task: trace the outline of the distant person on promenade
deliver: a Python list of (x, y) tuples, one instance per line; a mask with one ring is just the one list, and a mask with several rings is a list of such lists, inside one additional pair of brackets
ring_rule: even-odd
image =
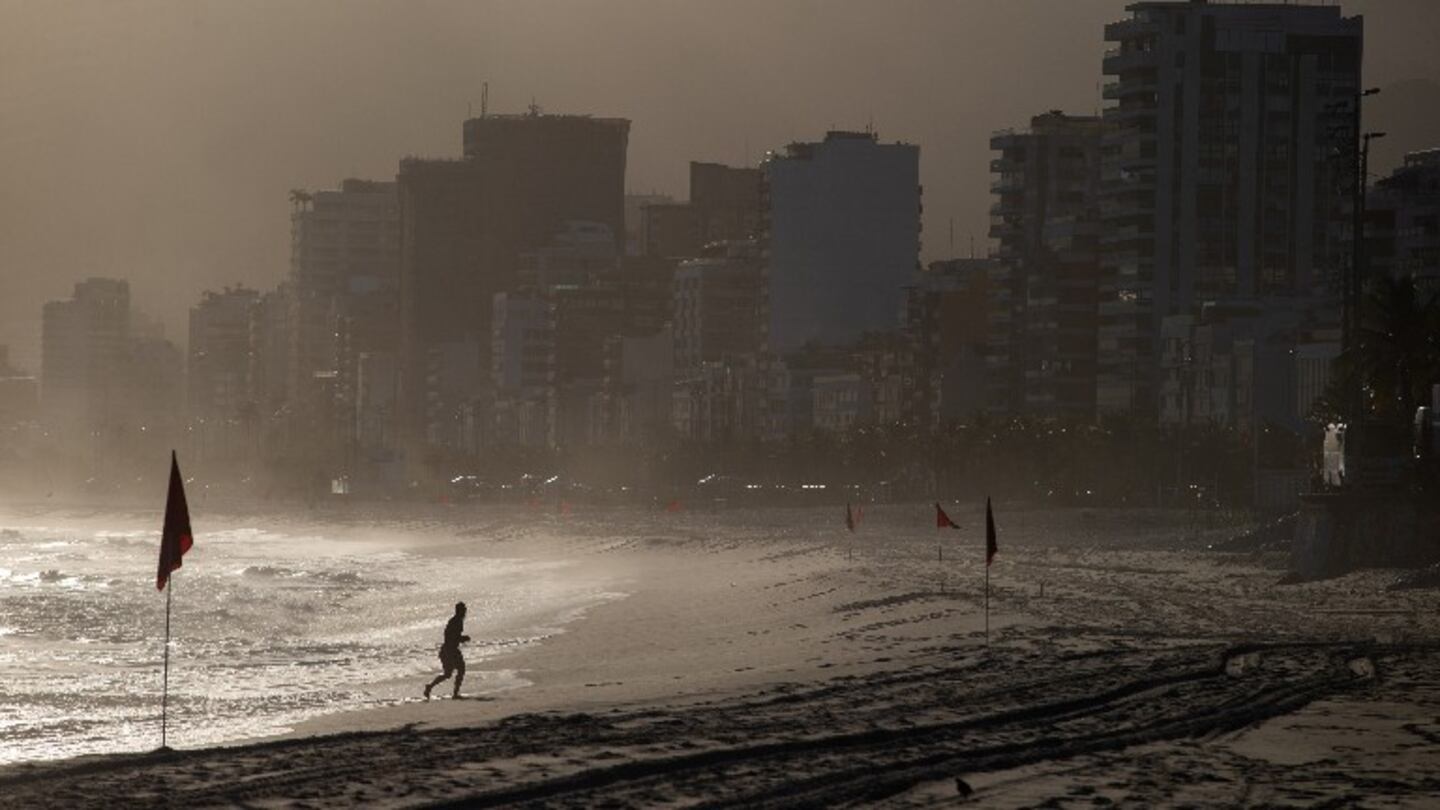
[(458, 699), (465, 672), (465, 662), (459, 645), (470, 640), (469, 636), (463, 634), (463, 624), (467, 609), (462, 601), (455, 605), (455, 613), (445, 627), (443, 642), (439, 650), (439, 656), (444, 672), (424, 687), (424, 696), (428, 700), (434, 687), (454, 675), (455, 679), (452, 697)]

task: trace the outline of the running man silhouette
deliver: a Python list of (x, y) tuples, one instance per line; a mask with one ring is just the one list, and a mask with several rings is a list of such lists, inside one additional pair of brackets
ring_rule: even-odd
[(424, 696), (428, 700), (434, 687), (451, 677), (452, 673), (456, 676), (452, 697), (458, 699), (465, 672), (465, 662), (459, 645), (470, 640), (469, 636), (463, 634), (463, 624), (467, 609), (463, 601), (455, 604), (455, 612), (445, 627), (443, 643), (439, 650), (439, 656), (444, 672), (424, 687)]

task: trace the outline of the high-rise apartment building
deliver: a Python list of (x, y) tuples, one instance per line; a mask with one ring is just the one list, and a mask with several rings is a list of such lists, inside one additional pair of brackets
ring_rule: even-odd
[(832, 344), (851, 342), (867, 331), (894, 330), (899, 324), (906, 287), (919, 267), (921, 190), (919, 182), (919, 146), (900, 143), (882, 144), (874, 133), (832, 131), (820, 142), (792, 143), (781, 153), (771, 153), (763, 163), (761, 246), (767, 257), (768, 350), (783, 356), (809, 343)]
[(997, 293), (1002, 270), (997, 258), (947, 259), (930, 263), (926, 270), (918, 274), (915, 283), (907, 289), (906, 315), (903, 333), (906, 349), (903, 419), (927, 429), (970, 418), (987, 408), (987, 361), (991, 343), (992, 312), (998, 302), (1008, 298)]
[(613, 387), (614, 365), (612, 338), (649, 338), (662, 331), (672, 312), (670, 292), (672, 274), (667, 264), (636, 262), (609, 276), (578, 286), (562, 285), (549, 287), (545, 292), (549, 307), (549, 329), (552, 340), (548, 369), (548, 391), (552, 446), (563, 447), (590, 444), (614, 435), (617, 417)]
[(761, 190), (762, 178), (760, 169), (751, 167), (734, 167), (716, 163), (691, 161), (690, 166), (690, 205), (698, 212), (703, 240), (706, 244), (729, 240), (741, 240), (753, 237), (759, 229), (761, 212)]
[(1160, 320), (1167, 315), (1191, 314), (1202, 302), (1230, 298), (1321, 297), (1335, 289), (1348, 257), (1355, 108), (1360, 82), (1363, 25), (1359, 17), (1344, 17), (1336, 6), (1194, 2), (1138, 2), (1128, 6), (1131, 17), (1105, 26), (1105, 39), (1115, 45), (1104, 55), (1103, 72), (1114, 79), (1102, 93), (1112, 103), (1104, 110), (1104, 237), (1101, 260), (1098, 408), (1103, 414), (1156, 408)]
[(343, 180), (339, 189), (295, 193), (292, 223), (291, 281), (304, 289), (323, 294), (334, 295), (394, 286), (398, 281), (399, 239), (399, 202), (395, 183), (352, 179)]
[(631, 193), (624, 196), (625, 242), (625, 256), (638, 256), (645, 253), (644, 234), (644, 209), (651, 205), (664, 205), (674, 203), (674, 198), (668, 195), (657, 193)]
[(679, 203), (669, 200), (657, 200), (641, 207), (640, 244), (645, 255), (654, 257), (691, 258), (700, 256), (707, 244), (753, 238), (760, 228), (761, 173), (758, 168), (732, 167), (721, 164), (691, 161), (690, 166), (690, 200)]
[[(535, 110), (525, 115), (487, 115), (464, 122), (462, 160), (402, 160), (398, 180), (401, 213), (400, 394), (401, 431), (411, 445), (445, 443), (447, 433), (438, 428), (463, 410), (483, 409), (490, 381), (493, 295), (515, 287), (525, 255), (546, 246), (572, 222), (602, 225), (615, 242), (614, 254), (624, 248), (624, 180), (629, 121), (573, 115), (547, 115)], [(486, 423), (483, 413), (472, 422)]]
[(35, 377), (22, 372), (10, 363), (8, 346), (0, 344), (0, 431), (4, 431), (34, 418), (38, 412), (38, 383)]
[[(160, 326), (132, 309), (129, 282), (114, 279), (92, 278), (76, 284), (71, 299), (46, 303), (43, 308), (42, 353), (39, 420), (66, 451), (77, 453), (92, 464), (88, 475), (106, 478), (101, 472), (112, 474), (128, 462), (153, 465), (155, 456), (175, 446), (184, 422), (183, 363), (178, 349), (162, 336)], [(118, 483), (112, 476), (106, 485)]]
[(991, 139), (993, 180), (990, 236), (997, 242), (995, 257), (999, 260), (988, 355), (988, 409), (995, 413), (1090, 418), (1094, 413), (1096, 358), (1101, 120), (1090, 116), (1072, 116), (1055, 111), (1034, 117), (1028, 130), (996, 132)]
[(1428, 291), (1440, 291), (1440, 148), (1407, 154), (1402, 165), (1391, 174), (1375, 183), (1367, 198), (1365, 263), (1368, 277), (1372, 279), (1387, 275), (1399, 278), (1411, 278)]
[(239, 449), (258, 415), (251, 379), (252, 362), (251, 339), (253, 322), (260, 293), (242, 286), (217, 292), (206, 290), (198, 304), (190, 310), (187, 374), (188, 410), (192, 422), (202, 435), (201, 455), (209, 457), (225, 456)]
[(504, 444), (543, 447), (550, 441), (549, 419), (550, 365), (553, 346), (549, 299), (537, 290), (498, 292), (493, 299), (491, 360), (494, 397), (494, 428), (497, 441)]
[(289, 352), (283, 363), (270, 363), (258, 380), (268, 384), (282, 373), (294, 428), (305, 435), (335, 434), (338, 438), (353, 435), (358, 356), (364, 352), (394, 351), (398, 348), (399, 270), (399, 199), (396, 183), (345, 179), (338, 190), (293, 193), (291, 270), (288, 282), (279, 292), (289, 304), (267, 300), (264, 315), (267, 319), (283, 310), (290, 319), (284, 330)]
[(624, 252), (624, 183), (630, 121), (626, 119), (544, 114), (537, 110), (524, 115), (488, 115), (463, 122), (463, 153), (466, 160), (475, 164), (485, 179), (489, 199), (494, 207), (486, 211), (498, 233), (524, 247), (543, 245), (569, 221), (587, 221), (606, 225), (616, 242), (616, 253)]
[(127, 281), (102, 278), (91, 278), (75, 285), (73, 297), (69, 300), (48, 302), (43, 306), (40, 393), (43, 421), (50, 427), (78, 439), (106, 432), (117, 413), (124, 394), (131, 336), (130, 288)]
[(735, 362), (746, 356), (755, 356), (761, 351), (759, 326), (763, 271), (755, 242), (737, 241), (715, 245), (713, 255), (681, 262), (674, 276), (672, 326), (674, 338), (674, 365), (681, 374), (696, 372), (702, 364), (709, 362)]

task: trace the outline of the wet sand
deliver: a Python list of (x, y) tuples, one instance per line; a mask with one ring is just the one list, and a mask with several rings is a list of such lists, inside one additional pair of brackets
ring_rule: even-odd
[(1281, 586), (1284, 558), (1272, 552), (1218, 553), (1205, 547), (1229, 532), (1198, 527), (1179, 515), (1093, 512), (1000, 512), (1001, 551), (991, 572), (991, 638), (984, 638), (981, 516), (976, 508), (951, 508), (963, 531), (937, 535), (925, 505), (873, 507), (852, 540), (834, 509), (665, 514), (606, 513), (530, 516), (545, 532), (501, 532), (484, 512), (456, 510), (431, 530), (498, 556), (561, 557), (606, 570), (630, 596), (594, 608), (565, 633), (474, 668), (512, 670), (532, 685), (492, 693), (478, 671), (465, 683), (470, 700), (420, 700), (384, 709), (323, 717), (280, 739), (234, 747), (15, 766), (0, 772), (0, 802), (24, 806), (344, 806), (645, 805), (1091, 807), (1105, 805), (1425, 807), (1440, 790), (1440, 594), (1433, 590), (1388, 591), (1399, 572), (1368, 571), (1321, 583)]

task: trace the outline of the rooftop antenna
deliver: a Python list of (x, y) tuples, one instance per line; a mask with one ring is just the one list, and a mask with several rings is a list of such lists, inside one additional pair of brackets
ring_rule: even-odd
[(481, 114), (481, 118), (486, 118), (488, 111), (488, 82), (482, 82)]

